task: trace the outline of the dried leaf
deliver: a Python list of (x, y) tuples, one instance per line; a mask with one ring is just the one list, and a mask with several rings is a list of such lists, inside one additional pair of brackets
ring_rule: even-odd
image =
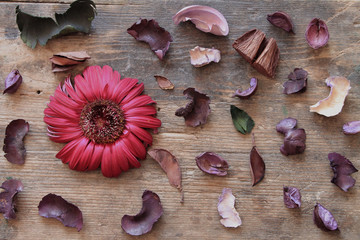
[(0, 192), (0, 213), (3, 213), (5, 219), (14, 219), (16, 218), (15, 209), (15, 204), (14, 202), (16, 198), (17, 194), (23, 190), (23, 185), (21, 181), (19, 180), (13, 179), (9, 179), (2, 183), (2, 184), (0, 188), (4, 189), (4, 191)]
[(54, 56), (49, 59), (52, 63), (52, 71), (55, 72), (59, 72), (66, 71), (73, 68), (77, 65), (84, 62), (86, 59), (90, 59), (91, 57), (85, 52), (87, 51), (80, 51), (78, 52), (62, 52), (52, 55)]
[(241, 89), (240, 88), (236, 90), (233, 96), (234, 97), (239, 97), (241, 99), (246, 99), (253, 95), (256, 92), (258, 84), (257, 83), (257, 79), (255, 78), (251, 78), (250, 83), (250, 88), (246, 89), (248, 90), (241, 91)]
[(253, 141), (253, 147), (250, 153), (250, 167), (252, 179), (252, 186), (254, 186), (258, 183), (264, 178), (265, 172), (265, 164), (255, 145), (254, 135), (252, 135)]
[(255, 124), (252, 118), (244, 111), (240, 109), (233, 105), (231, 105), (230, 108), (231, 115), (232, 117), (233, 123), (235, 127), (240, 133), (245, 134), (250, 133), (253, 128)]
[(217, 63), (219, 62), (221, 58), (220, 51), (214, 48), (205, 48), (197, 46), (193, 49), (192, 49), (189, 51), (191, 59), (191, 64), (196, 67), (201, 67), (206, 65), (212, 62), (216, 62)]
[(285, 134), (290, 130), (294, 129), (295, 128), (297, 124), (297, 120), (293, 118), (289, 117), (282, 120), (276, 125), (276, 130), (280, 133)]
[(224, 188), (219, 198), (218, 209), (219, 214), (222, 218), (220, 221), (223, 226), (227, 227), (231, 227), (235, 228), (241, 225), (242, 223), (238, 213), (234, 207), (235, 205), (235, 198), (230, 188)]
[(280, 28), (290, 33), (294, 33), (293, 28), (293, 24), (290, 17), (287, 13), (279, 11), (267, 16), (267, 20), (272, 24), (275, 26)]
[(15, 93), (20, 86), (22, 82), (22, 77), (19, 72), (19, 71), (15, 69), (16, 70), (12, 70), (8, 75), (5, 80), (5, 88), (3, 92), (3, 94), (8, 93)]
[(356, 133), (360, 132), (360, 121), (353, 121), (351, 122), (345, 123), (343, 126), (343, 130), (344, 134), (350, 135), (354, 134), (358, 134)]
[(200, 170), (206, 173), (219, 176), (225, 176), (227, 175), (227, 171), (229, 167), (228, 162), (215, 153), (211, 152), (204, 152), (195, 158), (197, 166), (198, 166)]
[(160, 88), (164, 90), (170, 90), (174, 89), (175, 86), (174, 85), (168, 78), (162, 76), (156, 75), (154, 76)]
[(326, 24), (324, 21), (317, 18), (314, 18), (309, 24), (306, 30), (305, 35), (307, 41), (310, 47), (314, 48), (312, 49), (317, 49), (326, 45), (329, 39), (329, 32)]
[(289, 186), (285, 186), (284, 185), (283, 190), (284, 203), (287, 208), (300, 208), (301, 206), (301, 196), (300, 192), (297, 188)]
[(334, 217), (331, 212), (321, 205), (322, 204), (317, 203), (314, 208), (313, 215), (313, 219), (315, 224), (321, 229), (325, 231), (331, 231), (338, 230), (338, 225)]
[(308, 74), (307, 71), (306, 71), (301, 68), (295, 68), (293, 72), (288, 75), (288, 79), (290, 79), (283, 84), (284, 89), (283, 93), (286, 94), (291, 94), (299, 92), (303, 92), (306, 91), (307, 83), (307, 78)]

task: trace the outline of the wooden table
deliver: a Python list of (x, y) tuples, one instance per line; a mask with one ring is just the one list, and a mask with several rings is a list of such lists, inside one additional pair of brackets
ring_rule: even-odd
[[(98, 13), (89, 35), (77, 34), (50, 40), (47, 45), (29, 49), (20, 38), (15, 19), (15, 8), (18, 4), (23, 11), (44, 16), (53, 16), (54, 11), (61, 12), (67, 9), (72, 1), (34, 0), (30, 1), (0, 1), (0, 87), (4, 89), (3, 80), (12, 69), (19, 68), (24, 80), (17, 93), (0, 95), (0, 138), (3, 142), (6, 125), (13, 119), (23, 118), (30, 123), (30, 130), (25, 140), (27, 155), (24, 166), (11, 165), (1, 154), (0, 159), (0, 182), (9, 177), (21, 179), (25, 189), (17, 196), (17, 220), (0, 220), (0, 239), (360, 239), (360, 197), (359, 182), (347, 194), (330, 182), (333, 175), (326, 154), (335, 151), (346, 156), (360, 170), (360, 135), (346, 136), (342, 133), (342, 125), (349, 121), (360, 120), (360, 39), (360, 2), (324, 0), (314, 1), (238, 1), (234, 0), (162, 1), (96, 0)], [(182, 170), (185, 202), (181, 205), (179, 192), (169, 185), (167, 177), (157, 163), (148, 157), (139, 169), (133, 169), (116, 178), (109, 179), (102, 176), (101, 171), (83, 172), (72, 171), (54, 156), (63, 146), (48, 139), (42, 115), (50, 96), (68, 73), (52, 73), (49, 58), (54, 52), (86, 50), (93, 58), (69, 72), (73, 75), (81, 73), (85, 65), (109, 65), (126, 77), (137, 78), (145, 84), (145, 92), (157, 101), (158, 116), (162, 121), (162, 126), (154, 137), (153, 148), (166, 148), (178, 157)], [(275, 80), (265, 77), (254, 70), (231, 46), (234, 40), (251, 28), (257, 28), (276, 39), (281, 52)], [(227, 37), (219, 37), (199, 31), (190, 23), (174, 25), (171, 18), (180, 8), (193, 4), (209, 5), (223, 13), (229, 23), (230, 33)], [(149, 234), (137, 238), (127, 235), (121, 228), (120, 221), (124, 214), (137, 214), (141, 207), (141, 195), (146, 188), (160, 195), (165, 212)], [(125, 30), (141, 17), (156, 20), (173, 35), (174, 40), (164, 60), (160, 61), (145, 43), (136, 42)], [(254, 131), (258, 149), (266, 162), (266, 175), (261, 183), (252, 188), (249, 166), (249, 153), (252, 147), (250, 135), (242, 135), (234, 129), (229, 110), (231, 103), (243, 109), (256, 121)], [(64, 226), (56, 220), (38, 216), (38, 202), (48, 193), (58, 194), (79, 207), (83, 211), (84, 227), (80, 232)], [(323, 81), (330, 75), (346, 76), (351, 82), (351, 89), (342, 112), (337, 116), (328, 118), (309, 112), (309, 106), (326, 97), (330, 91)], [(206, 125), (195, 128), (185, 126), (183, 118), (174, 116), (175, 110), (188, 103), (182, 93), (187, 87), (195, 87), (211, 97), (211, 113)], [(278, 152), (284, 137), (275, 131), (275, 124), (285, 117), (297, 118), (299, 127), (305, 128), (307, 135), (307, 148), (304, 154), (287, 157)], [(217, 209), (218, 198), (224, 187), (232, 188), (236, 201), (236, 207), (244, 224), (236, 229), (227, 229), (220, 224)], [(215, 151), (230, 163), (230, 170), (227, 177), (208, 176), (197, 168), (194, 157), (205, 151)], [(324, 47), (315, 51), (306, 44), (304, 33), (308, 23), (315, 17), (325, 20), (330, 32), (330, 42)], [(191, 66), (188, 51), (196, 45), (221, 49), (222, 57), (220, 63), (198, 68)], [(282, 95), (282, 84), (296, 66), (309, 71), (308, 89), (304, 94)], [(332, 212), (339, 224), (341, 233), (328, 233), (316, 228), (311, 215), (317, 201)], [(291, 35), (271, 25), (266, 19), (266, 15), (279, 10), (287, 12), (293, 19), (296, 35)], [(302, 205), (300, 210), (288, 209), (283, 205), (282, 185), (297, 186), (302, 192)], [(238, 87), (247, 88), (251, 76), (259, 79), (259, 90), (248, 101), (230, 97)], [(176, 86), (172, 92), (159, 89), (153, 76), (158, 74), (168, 77)], [(352, 176), (359, 181), (360, 174), (356, 173)]]

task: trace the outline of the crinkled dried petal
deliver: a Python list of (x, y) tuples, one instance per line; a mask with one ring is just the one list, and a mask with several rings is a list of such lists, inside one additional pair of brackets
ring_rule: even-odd
[(307, 83), (307, 75), (308, 75), (307, 71), (304, 70), (300, 68), (296, 68), (295, 67), (294, 72), (290, 73), (288, 77), (289, 80), (284, 83), (283, 86), (284, 88), (283, 93), (287, 94), (291, 94), (299, 92), (303, 92), (306, 91)]
[(359, 133), (360, 131), (360, 121), (353, 121), (351, 122), (345, 123), (343, 126), (343, 130), (344, 134), (350, 135)]
[(235, 208), (235, 198), (230, 188), (224, 188), (219, 198), (218, 209), (219, 214), (222, 218), (220, 221), (223, 226), (227, 227), (231, 227), (235, 228), (241, 225), (242, 223), (238, 213)]
[(304, 152), (306, 147), (305, 140), (306, 142), (306, 134), (304, 129), (300, 128), (301, 129), (293, 129), (286, 132), (284, 140), (284, 144), (282, 145), (280, 149), (281, 153), (287, 156), (288, 155), (292, 155), (299, 154)]
[(309, 24), (306, 30), (305, 35), (307, 41), (310, 47), (314, 48), (312, 49), (317, 49), (326, 45), (329, 39), (329, 32), (326, 24), (324, 21), (317, 18), (314, 18)]
[(335, 152), (328, 154), (328, 158), (330, 162), (330, 165), (334, 173), (334, 175), (331, 181), (333, 183), (343, 190), (343, 191), (347, 192), (349, 188), (353, 187), (356, 181), (355, 179), (350, 176), (353, 173), (358, 172), (358, 171), (353, 165), (350, 160), (349, 160), (345, 157)]
[(16, 198), (17, 194), (23, 190), (23, 185), (21, 181), (19, 180), (13, 179), (9, 179), (2, 183), (1, 188), (5, 190), (0, 193), (0, 213), (3, 213), (5, 219), (14, 219), (16, 218), (15, 209), (15, 204), (14, 202)]
[(157, 55), (160, 60), (162, 60), (169, 48), (170, 44), (173, 40), (169, 32), (164, 29), (165, 28), (160, 27), (158, 23), (153, 19), (149, 20), (145, 19), (140, 19), (135, 23), (131, 27), (127, 29), (127, 32), (137, 40), (142, 41), (148, 43), (152, 51)]
[(218, 63), (220, 61), (221, 57), (220, 51), (214, 48), (205, 48), (197, 46), (193, 49), (192, 49), (189, 51), (191, 59), (191, 64), (196, 67), (201, 67), (206, 65), (212, 62)]
[(224, 36), (228, 35), (229, 31), (228, 23), (223, 15), (217, 10), (208, 6), (195, 5), (191, 5), (186, 7), (182, 9), (173, 16), (173, 21), (176, 25), (182, 22), (190, 20), (191, 22), (195, 24), (198, 29), (204, 32), (209, 32), (215, 35)]
[(225, 176), (227, 175), (227, 171), (229, 167), (228, 162), (215, 153), (211, 152), (204, 152), (195, 158), (197, 166), (198, 166), (200, 170), (206, 173), (219, 176)]
[(67, 227), (72, 227), (77, 228), (78, 232), (82, 229), (83, 223), (83, 219), (81, 210), (76, 206), (74, 204), (70, 203), (64, 199), (60, 196), (50, 193), (42, 198), (40, 202), (38, 207), (40, 216), (48, 218), (54, 218), (60, 221)]
[(299, 189), (289, 186), (285, 186), (284, 185), (283, 190), (284, 203), (287, 208), (300, 208), (301, 206), (301, 195)]
[(15, 93), (20, 86), (22, 82), (22, 77), (18, 70), (14, 69), (16, 70), (12, 70), (8, 75), (5, 80), (5, 88), (3, 92), (3, 94), (8, 93)]
[(265, 164), (263, 160), (256, 147), (254, 145), (250, 153), (250, 165), (252, 180), (252, 186), (254, 186), (258, 183), (264, 178), (265, 172)]
[(3, 150), (6, 154), (5, 153), (5, 158), (10, 162), (16, 164), (24, 164), (25, 161), (26, 151), (23, 140), (26, 134), (28, 133), (29, 129), (29, 123), (22, 119), (18, 119), (10, 122), (10, 123), (6, 128)]
[(251, 78), (250, 83), (250, 88), (247, 89), (243, 91), (242, 92), (241, 88), (237, 89), (234, 94), (233, 97), (238, 97), (242, 99), (246, 99), (253, 95), (256, 92), (258, 84), (257, 83), (257, 79), (255, 78)]
[(90, 59), (91, 57), (85, 52), (87, 51), (80, 51), (78, 52), (62, 52), (52, 55), (54, 56), (49, 59), (52, 63), (52, 71), (55, 72), (59, 72), (66, 71), (73, 68), (77, 65), (84, 62), (86, 59)]
[(154, 76), (160, 88), (164, 90), (170, 90), (174, 89), (175, 86), (174, 85), (168, 78), (158, 75), (156, 75)]
[(267, 20), (272, 24), (275, 26), (280, 28), (290, 33), (294, 33), (293, 28), (293, 24), (290, 17), (287, 13), (279, 11), (267, 16)]
[(329, 117), (334, 116), (340, 113), (344, 104), (345, 99), (348, 93), (351, 88), (350, 85), (350, 81), (344, 77), (334, 76), (330, 76), (332, 77), (328, 77), (325, 81), (327, 85), (327, 86), (331, 87), (330, 93), (328, 97), (320, 101), (314, 105), (310, 106), (310, 112), (315, 112), (324, 116)]
[(125, 232), (131, 235), (136, 236), (142, 235), (150, 232), (152, 228), (154, 223), (158, 221), (158, 219), (163, 215), (163, 210), (159, 196), (155, 193), (149, 190), (145, 190), (142, 196), (142, 208), (138, 214), (134, 216), (124, 215), (121, 220), (121, 226)]
[(290, 130), (294, 129), (295, 128), (297, 124), (297, 120), (293, 118), (289, 117), (282, 120), (276, 125), (276, 130), (280, 133), (285, 134)]
[(321, 229), (325, 231), (331, 231), (338, 230), (338, 225), (334, 217), (331, 212), (321, 205), (322, 204), (317, 203), (314, 208), (313, 215), (313, 219), (315, 224)]

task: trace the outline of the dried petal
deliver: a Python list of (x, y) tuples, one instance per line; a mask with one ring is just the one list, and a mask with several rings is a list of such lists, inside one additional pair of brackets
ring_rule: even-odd
[(294, 33), (293, 28), (293, 24), (290, 17), (287, 13), (279, 11), (267, 16), (267, 20), (272, 24), (275, 26), (280, 28), (290, 33)]
[(304, 152), (306, 147), (305, 143), (306, 139), (306, 134), (304, 129), (300, 128), (301, 129), (293, 129), (286, 132), (284, 140), (284, 144), (282, 145), (280, 149), (281, 153), (287, 156), (288, 155), (292, 155), (299, 154)]
[(55, 72), (59, 72), (66, 71), (73, 68), (77, 65), (83, 62), (87, 59), (88, 59), (92, 58), (85, 52), (87, 51), (81, 51), (77, 52), (62, 52), (52, 55), (54, 56), (49, 59), (52, 63), (52, 71)]
[(358, 134), (356, 133), (360, 132), (360, 121), (351, 121), (353, 122), (349, 122), (343, 125), (343, 130), (344, 134), (350, 135), (354, 134)]
[(185, 124), (188, 126), (195, 127), (206, 123), (207, 118), (211, 111), (209, 106), (210, 102), (210, 98), (205, 94), (201, 93), (197, 91), (193, 88), (187, 88), (183, 93), (190, 101), (186, 106), (185, 108), (179, 108), (175, 113), (176, 116), (183, 116), (185, 119)]
[(325, 231), (331, 231), (338, 230), (338, 225), (334, 217), (330, 211), (329, 211), (324, 207), (321, 204), (317, 203), (314, 208), (313, 217), (314, 223), (321, 229)]
[(192, 5), (186, 7), (182, 9), (173, 16), (173, 21), (177, 26), (180, 22), (184, 22), (189, 20), (197, 26), (195, 27), (204, 32), (209, 32), (215, 35), (224, 36), (228, 35), (229, 31), (228, 24), (224, 16), (217, 10), (213, 8), (206, 6), (196, 5)]
[(137, 40), (142, 41), (148, 43), (152, 51), (157, 55), (160, 60), (162, 60), (169, 48), (170, 44), (173, 40), (169, 32), (164, 29), (165, 28), (160, 27), (158, 23), (153, 19), (149, 20), (145, 19), (140, 19), (135, 23), (131, 27), (127, 29), (127, 32)]
[(265, 172), (265, 164), (255, 145), (254, 145), (250, 153), (250, 167), (252, 179), (252, 186), (254, 186), (258, 183), (264, 178)]
[(174, 85), (168, 78), (161, 76), (157, 75), (153, 76), (155, 77), (158, 84), (161, 89), (166, 90), (170, 90), (174, 89), (175, 86)]
[(197, 46), (193, 49), (192, 49), (189, 51), (191, 59), (191, 64), (196, 67), (201, 67), (206, 65), (212, 62), (216, 62), (217, 63), (219, 62), (221, 58), (220, 51), (214, 48), (205, 48)]
[(16, 70), (12, 70), (8, 75), (5, 80), (5, 88), (3, 92), (3, 94), (8, 93), (15, 93), (20, 86), (22, 82), (22, 77), (19, 72), (19, 71), (15, 69)]
[(82, 229), (83, 223), (82, 213), (80, 209), (76, 206), (74, 204), (70, 203), (64, 199), (60, 196), (50, 193), (42, 198), (40, 202), (38, 207), (40, 216), (48, 218), (54, 218), (60, 221), (67, 227), (72, 227), (77, 228), (78, 232)]
[(294, 129), (295, 128), (297, 124), (297, 120), (293, 118), (289, 117), (282, 120), (276, 125), (276, 130), (281, 133), (284, 134), (285, 134), (290, 130)]
[(148, 151), (148, 154), (155, 160), (156, 160), (167, 175), (170, 184), (175, 187), (181, 190), (182, 186), (181, 185), (181, 170), (178, 162), (175, 156), (174, 156), (168, 151), (164, 149), (152, 149)]
[(26, 151), (23, 140), (26, 134), (28, 133), (29, 129), (29, 123), (22, 119), (18, 119), (10, 122), (10, 123), (6, 128), (3, 150), (6, 154), (5, 153), (5, 158), (10, 162), (16, 164), (24, 164), (25, 160)]
[(204, 152), (195, 158), (197, 166), (199, 167), (199, 169), (206, 173), (215, 175), (220, 176), (225, 176), (227, 175), (227, 171), (229, 167), (228, 162), (215, 153), (211, 152)]
[(356, 180), (350, 176), (353, 173), (358, 171), (349, 160), (345, 157), (335, 152), (328, 154), (328, 158), (330, 162), (330, 165), (334, 173), (334, 175), (331, 181), (333, 183), (343, 190), (343, 191), (347, 192), (349, 188), (354, 186)]
[(314, 105), (310, 106), (310, 112), (315, 112), (324, 116), (329, 117), (334, 116), (340, 113), (344, 104), (345, 99), (348, 93), (351, 88), (350, 85), (350, 81), (344, 77), (332, 76), (328, 77), (325, 81), (327, 85), (327, 86), (331, 87), (330, 93), (328, 97), (320, 101)]
[(240, 109), (233, 105), (231, 105), (230, 108), (231, 115), (232, 117), (233, 123), (235, 127), (240, 133), (245, 134), (250, 133), (253, 128), (255, 124), (252, 118), (244, 111)]
[(241, 88), (237, 89), (234, 94), (233, 97), (238, 97), (242, 99), (246, 99), (253, 95), (256, 92), (258, 84), (257, 83), (257, 79), (255, 78), (251, 78), (250, 83), (250, 88), (247, 89), (243, 91), (241, 91)]
[(299, 92), (303, 92), (306, 90), (307, 82), (307, 75), (308, 75), (307, 71), (304, 70), (300, 68), (295, 68), (293, 72), (288, 75), (288, 79), (290, 79), (283, 84), (284, 89), (283, 93), (288, 94), (296, 93)]
[(284, 203), (287, 208), (300, 208), (301, 206), (301, 195), (299, 189), (292, 187), (285, 186), (284, 185), (283, 190)]
[(14, 200), (16, 199), (17, 193), (21, 192), (23, 189), (23, 185), (21, 181), (19, 180), (13, 179), (9, 179), (2, 183), (1, 188), (5, 190), (0, 193), (0, 213), (3, 213), (5, 219), (14, 219), (16, 218), (15, 209), (15, 205)]
[(158, 221), (158, 219), (163, 215), (163, 210), (159, 196), (155, 193), (149, 190), (145, 190), (142, 196), (142, 208), (138, 214), (134, 216), (124, 215), (121, 220), (121, 226), (125, 232), (131, 235), (136, 236), (142, 235), (151, 231), (154, 223)]
[(307, 41), (310, 47), (314, 48), (312, 49), (317, 49), (326, 45), (329, 39), (329, 32), (326, 24), (324, 21), (317, 18), (314, 18), (309, 24), (306, 30), (305, 35)]
[(223, 226), (227, 227), (231, 227), (235, 228), (241, 225), (242, 223), (238, 213), (234, 207), (235, 205), (235, 198), (230, 188), (224, 188), (219, 198), (218, 209), (219, 214), (222, 218), (220, 221)]

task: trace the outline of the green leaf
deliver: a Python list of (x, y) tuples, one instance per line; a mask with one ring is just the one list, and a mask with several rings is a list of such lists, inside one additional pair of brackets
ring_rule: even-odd
[(253, 128), (255, 124), (252, 118), (244, 111), (240, 109), (233, 105), (231, 105), (230, 108), (231, 115), (232, 117), (233, 123), (235, 127), (240, 133), (245, 134), (250, 133)]
[(30, 48), (35, 48), (38, 41), (40, 45), (45, 45), (48, 40), (56, 36), (60, 36), (74, 32), (81, 32), (88, 33), (90, 29), (92, 20), (93, 20), (96, 14), (96, 7), (94, 2), (90, 0), (77, 0), (71, 4), (69, 9), (65, 13), (61, 14), (55, 13), (55, 20), (49, 17), (38, 17), (22, 12), (18, 5), (16, 8), (16, 21), (21, 34), (21, 38)]

